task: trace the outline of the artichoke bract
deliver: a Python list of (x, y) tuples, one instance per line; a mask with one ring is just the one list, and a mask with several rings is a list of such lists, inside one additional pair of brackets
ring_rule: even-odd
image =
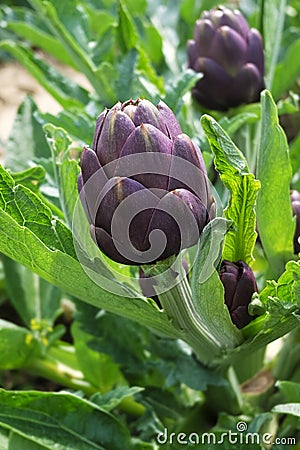
[(83, 149), (81, 157), (81, 172), (77, 183), (81, 200), (90, 224), (91, 235), (98, 246), (112, 260), (124, 264), (138, 265), (153, 263), (179, 253), (181, 249), (189, 247), (197, 243), (201, 231), (214, 214), (214, 201), (209, 192), (207, 173), (200, 150), (187, 135), (183, 134), (177, 119), (169, 107), (161, 101), (155, 106), (150, 101), (138, 99), (116, 104), (110, 109), (104, 110), (97, 120), (92, 149), (87, 147)]
[(296, 218), (296, 228), (295, 230), (293, 243), (294, 245), (294, 253), (296, 254), (300, 253), (300, 244), (299, 240), (300, 236), (300, 194), (297, 190), (292, 190), (290, 194), (291, 202), (291, 203), (293, 214)]
[(220, 278), (224, 287), (225, 293), (225, 303), (229, 310), (232, 322), (240, 329), (247, 325), (254, 318), (248, 312), (248, 306), (251, 300), (253, 293), (258, 291), (255, 277), (250, 267), (243, 261), (231, 262), (223, 259), (220, 269)]
[(189, 40), (187, 45), (188, 61), (188, 66), (195, 71), (203, 74), (202, 78), (198, 81), (192, 90), (193, 97), (205, 108), (222, 111), (226, 110), (244, 103), (258, 102), (260, 93), (264, 88), (264, 58), (262, 38), (258, 30), (249, 28), (247, 21), (238, 10), (231, 10), (222, 6), (211, 10), (203, 12), (200, 19), (196, 21), (193, 40)]

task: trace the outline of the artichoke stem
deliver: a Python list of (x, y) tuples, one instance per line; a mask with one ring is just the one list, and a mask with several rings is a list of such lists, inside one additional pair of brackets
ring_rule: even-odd
[[(182, 266), (179, 268), (181, 280), (174, 286), (167, 291), (167, 286), (174, 285), (174, 279), (170, 272), (164, 275), (162, 282), (166, 291), (158, 294), (160, 302), (169, 319), (179, 332), (179, 337), (189, 345), (192, 349), (199, 361), (205, 365), (209, 366), (213, 366), (215, 361), (221, 356), (222, 352), (219, 342), (211, 332), (202, 319), (196, 309), (192, 299), (192, 295), (187, 276), (183, 271)], [(151, 275), (157, 275), (161, 272), (157, 266), (152, 266), (151, 271)], [(144, 269), (149, 273), (149, 268)]]

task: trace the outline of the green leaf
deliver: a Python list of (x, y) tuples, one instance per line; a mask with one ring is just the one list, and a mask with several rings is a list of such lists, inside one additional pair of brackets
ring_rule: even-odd
[(175, 114), (179, 112), (183, 99), (184, 94), (190, 91), (195, 84), (203, 76), (200, 74), (195, 72), (190, 69), (186, 69), (185, 71), (181, 73), (179, 78), (171, 81), (167, 84), (166, 89), (166, 94), (164, 100), (168, 106), (172, 109)]
[(71, 137), (81, 145), (92, 145), (94, 131), (95, 127), (95, 123), (93, 119), (87, 114), (83, 110), (79, 111), (64, 110), (55, 115), (48, 113), (43, 113), (39, 112), (39, 116), (40, 120), (44, 125), (49, 123), (57, 127), (63, 128)]
[(156, 65), (160, 64), (163, 60), (163, 56), (162, 49), (163, 43), (162, 38), (158, 31), (155, 27), (144, 20), (143, 23), (143, 33), (142, 39), (140, 43), (142, 47), (149, 57), (152, 62)]
[[(16, 116), (13, 127), (6, 145), (6, 166), (15, 171), (20, 171), (28, 168), (28, 164), (36, 157), (49, 157), (50, 153), (41, 124), (38, 121), (35, 115), (37, 108), (33, 100), (27, 96), (19, 107)], [(41, 168), (30, 169), (36, 171), (41, 171)], [(19, 180), (23, 182), (24, 178)], [(30, 172), (31, 177), (33, 172)]]
[(258, 155), (257, 168), (257, 177), (261, 183), (261, 189), (258, 195), (256, 206), (258, 230), (264, 250), (274, 273), (275, 277), (283, 272), (285, 263), (292, 258), (293, 252), (293, 239), (295, 227), (295, 223), (293, 219), (290, 198), (290, 185), (292, 173), (289, 157), (289, 150), (285, 134), (279, 124), (276, 107), (271, 95), (268, 91), (264, 91), (261, 96), (262, 113), (261, 122), (261, 132)]
[(10, 434), (9, 442), (9, 446), (4, 449), (7, 450), (15, 450), (19, 449), (26, 450), (43, 450), (47, 449), (49, 450), (50, 448), (47, 444), (43, 445), (37, 443), (30, 437), (24, 437), (24, 436), (11, 431)]
[(207, 225), (201, 234), (196, 260), (193, 269), (191, 283), (194, 304), (198, 313), (206, 327), (208, 328), (221, 347), (226, 348), (231, 348), (237, 345), (241, 340), (241, 335), (237, 328), (232, 323), (228, 309), (224, 301), (224, 289), (216, 268), (219, 262), (224, 238), (227, 228), (225, 219), (220, 218), (216, 218)]
[(95, 404), (67, 392), (55, 392), (47, 393), (31, 391), (24, 392), (20, 391), (6, 391), (1, 389), (0, 394), (1, 409), (0, 414), (0, 421), (1, 425), (45, 448), (50, 449), (64, 450), (70, 448), (77, 450), (105, 449), (110, 450), (126, 450), (130, 448), (130, 438), (127, 430), (114, 416), (105, 411)]
[(290, 45), (284, 58), (277, 66), (275, 72), (272, 90), (273, 98), (278, 99), (281, 94), (288, 92), (288, 90), (292, 88), (297, 79), (299, 75), (300, 69), (300, 60), (299, 56), (300, 52), (300, 39), (298, 39)]
[[(157, 75), (152, 65), (152, 61), (150, 59), (148, 54), (144, 51), (142, 47), (138, 46), (138, 53), (139, 57), (138, 58), (137, 71), (139, 75), (139, 78), (143, 78), (141, 77), (145, 75), (148, 82), (153, 84), (157, 90), (159, 96), (164, 95), (164, 81), (162, 77)], [(156, 100), (152, 95), (150, 98), (151, 101), (155, 102)]]
[(60, 304), (61, 294), (58, 288), (41, 279), (30, 270), (3, 255), (2, 259), (6, 280), (6, 287), (9, 298), (24, 323), (30, 328), (33, 320), (38, 324), (45, 320), (48, 326), (52, 326), (60, 311)]
[(0, 450), (7, 450), (9, 445), (9, 434), (8, 430), (7, 430), (2, 427), (0, 427)]
[[(27, 188), (21, 185), (16, 185), (12, 177), (0, 166), (0, 185), (2, 189), (0, 196), (0, 206), (4, 212), (6, 212), (17, 222), (19, 226), (30, 229), (34, 233), (48, 246), (53, 250), (58, 249), (69, 254), (74, 257), (75, 253), (71, 234), (64, 224), (53, 216), (51, 211), (42, 201), (38, 196)], [(30, 254), (29, 247), (26, 252)]]
[(20, 172), (12, 172), (11, 175), (14, 179), (15, 183), (20, 184), (29, 188), (33, 191), (36, 186), (39, 186), (45, 179), (46, 173), (44, 168), (40, 166), (35, 166)]
[(286, 403), (293, 402), (295, 402), (300, 403), (300, 388), (299, 384), (294, 382), (288, 381), (278, 381), (276, 384)]
[(198, 361), (192, 358), (191, 355), (185, 354), (180, 354), (176, 360), (173, 367), (167, 367), (169, 373), (165, 373), (166, 377), (166, 385), (169, 386), (176, 385), (176, 383), (183, 383), (187, 386), (197, 391), (205, 391), (208, 386), (225, 386), (227, 381), (214, 371), (207, 368)]
[(37, 347), (37, 343), (30, 332), (26, 329), (13, 324), (10, 322), (0, 319), (0, 351), (1, 355), (0, 366), (0, 370), (5, 370), (18, 369), (31, 362), (30, 359), (33, 355)]
[[(61, 9), (65, 7), (64, 14), (70, 16), (69, 11), (73, 9), (73, 3), (61, 2), (55, 5), (48, 1), (41, 2), (38, 0), (29, 0), (30, 4), (43, 19), (56, 38), (62, 43), (72, 59), (78, 71), (85, 75), (95, 90), (98, 96), (110, 105), (111, 100), (110, 93), (106, 91), (101, 80), (101, 77), (97, 75), (97, 68), (88, 53), (86, 48), (80, 46), (84, 43), (88, 45), (88, 40), (84, 33), (81, 33), (81, 40), (78, 36), (74, 37), (70, 31), (75, 32), (72, 23), (70, 23), (70, 30), (68, 30), (60, 18), (56, 7)], [(79, 11), (77, 11), (78, 16)]]
[(80, 369), (83, 373), (86, 380), (96, 387), (102, 392), (107, 392), (114, 386), (124, 381), (124, 379), (117, 364), (113, 362), (110, 356), (102, 352), (96, 351), (92, 348), (91, 343), (94, 339), (94, 336), (86, 332), (82, 329), (81, 324), (77, 321), (72, 324), (72, 335)]
[(68, 65), (73, 66), (73, 62), (68, 53), (60, 41), (54, 38), (49, 31), (43, 24), (40, 17), (28, 8), (11, 8), (4, 6), (0, 9), (3, 13), (2, 20), (5, 28), (12, 31), (24, 41), (25, 40), (29, 41), (31, 45), (42, 49), (47, 53), (51, 55), (63, 63)]
[(259, 119), (259, 115), (254, 112), (248, 111), (250, 112), (246, 111), (234, 115), (234, 116), (229, 118), (225, 115), (219, 122), (220, 125), (226, 133), (230, 136), (234, 135), (240, 128), (249, 123), (257, 122)]
[(119, 0), (119, 21), (117, 29), (118, 31), (118, 43), (122, 52), (124, 53), (136, 47), (138, 40), (138, 34), (133, 20), (127, 7), (126, 3), (122, 0)]
[(73, 159), (70, 159), (70, 152), (68, 148), (71, 143), (70, 139), (64, 130), (48, 123), (44, 128), (47, 140), (51, 150), (56, 178), (56, 182), (58, 186), (60, 202), (65, 219), (71, 229), (72, 225), (72, 222), (75, 205), (78, 199), (78, 195), (77, 182), (80, 169), (77, 161)]
[(227, 134), (214, 119), (205, 114), (200, 121), (208, 139), (212, 150), (215, 156), (215, 166), (220, 175), (221, 179), (225, 186), (230, 190), (231, 196), (229, 203), (224, 212), (226, 218), (232, 222), (233, 226), (226, 235), (223, 254), (223, 258), (233, 262), (238, 260), (242, 260), (249, 264), (253, 261), (253, 251), (257, 234), (255, 230), (256, 224), (255, 206), (257, 194), (260, 184), (249, 171), (246, 159)]
[(128, 99), (128, 92), (131, 92), (133, 87), (132, 88), (135, 78), (135, 73), (137, 61), (138, 53), (135, 48), (129, 51), (121, 61), (118, 66), (119, 77), (116, 82), (116, 90), (118, 99), (123, 102)]
[(292, 185), (293, 189), (295, 189), (300, 191), (300, 169), (299, 171), (300, 163), (300, 134), (298, 134), (298, 136), (294, 139), (290, 145), (290, 159), (293, 171), (293, 174), (296, 175)]
[(132, 387), (125, 386), (121, 386), (102, 395), (98, 393), (94, 394), (90, 399), (91, 401), (107, 411), (110, 411), (116, 408), (125, 398), (131, 397), (145, 389), (136, 386)]
[(272, 87), (275, 68), (278, 60), (279, 55), (285, 16), (286, 0), (264, 0), (263, 5), (262, 18), (262, 22), (265, 59), (266, 71), (266, 86), (269, 90)]
[(279, 404), (272, 408), (272, 412), (273, 412), (281, 414), (286, 414), (298, 417), (300, 417), (300, 403), (288, 403), (284, 404)]

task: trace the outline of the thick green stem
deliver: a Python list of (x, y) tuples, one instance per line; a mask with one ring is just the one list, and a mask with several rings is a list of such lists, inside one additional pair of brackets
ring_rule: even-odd
[[(159, 299), (169, 319), (179, 331), (179, 337), (190, 345), (198, 359), (203, 363), (211, 366), (215, 358), (221, 356), (221, 349), (218, 341), (210, 331), (202, 320), (196, 309), (192, 299), (191, 290), (186, 275), (181, 276), (182, 280), (169, 290), (166, 288), (174, 283), (174, 279), (169, 271), (164, 277), (163, 281), (165, 292), (159, 294)], [(153, 266), (153, 272), (156, 271), (155, 266)], [(159, 274), (158, 270), (155, 274)]]

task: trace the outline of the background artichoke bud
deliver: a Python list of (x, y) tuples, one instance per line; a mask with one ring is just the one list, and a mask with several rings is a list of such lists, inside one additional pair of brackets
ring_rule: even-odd
[(196, 84), (192, 91), (193, 97), (205, 108), (217, 110), (226, 110), (244, 103), (258, 102), (260, 93), (264, 88), (264, 59), (262, 39), (260, 33), (255, 29), (251, 29), (243, 16), (238, 10), (231, 10), (222, 6), (208, 11), (204, 11), (201, 16), (196, 22), (193, 40), (187, 41), (188, 66), (197, 72), (203, 73), (203, 77)]
[(300, 235), (300, 194), (299, 192), (295, 190), (291, 190), (290, 196), (291, 200), (292, 211), (296, 218), (296, 227), (294, 237), (294, 253), (297, 254), (300, 252), (300, 245), (299, 241)]
[(223, 284), (225, 291), (225, 302), (229, 310), (231, 317), (233, 323), (240, 329), (247, 325), (253, 318), (248, 312), (248, 306), (251, 300), (253, 293), (258, 291), (256, 281), (253, 273), (250, 267), (243, 261), (232, 262), (225, 260), (221, 262), (220, 274), (220, 278)]
[(109, 110), (105, 110), (99, 117), (97, 122), (92, 149), (84, 147), (81, 158), (81, 173), (78, 180), (78, 186), (80, 197), (90, 224), (91, 234), (95, 242), (106, 255), (119, 263), (137, 265), (146, 264), (165, 259), (197, 243), (201, 231), (214, 214), (214, 201), (209, 192), (207, 173), (200, 150), (187, 135), (183, 133), (172, 111), (162, 101), (156, 106), (146, 100), (137, 99), (117, 104)]

